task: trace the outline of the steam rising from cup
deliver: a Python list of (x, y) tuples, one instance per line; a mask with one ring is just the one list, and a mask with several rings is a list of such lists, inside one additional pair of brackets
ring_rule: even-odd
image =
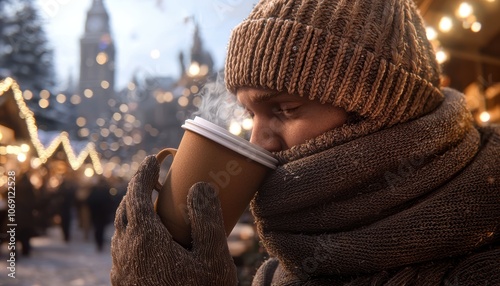
[(237, 100), (236, 96), (230, 93), (225, 87), (222, 77), (218, 76), (216, 81), (207, 83), (200, 91), (201, 101), (197, 111), (193, 113), (193, 117), (198, 116), (228, 130), (235, 135), (248, 136), (247, 131), (251, 130), (252, 126), (251, 119), (245, 110)]

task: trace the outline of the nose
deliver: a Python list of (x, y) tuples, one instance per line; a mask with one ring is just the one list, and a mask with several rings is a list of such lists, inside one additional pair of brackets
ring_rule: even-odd
[(270, 122), (263, 120), (259, 120), (254, 117), (253, 124), (252, 133), (250, 138), (250, 142), (259, 146), (271, 152), (275, 152), (280, 151), (283, 149), (280, 142), (280, 138), (272, 124)]

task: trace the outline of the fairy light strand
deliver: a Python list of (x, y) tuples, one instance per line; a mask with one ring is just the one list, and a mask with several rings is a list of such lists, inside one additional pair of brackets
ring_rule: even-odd
[(46, 163), (48, 159), (52, 156), (61, 144), (66, 155), (70, 165), (73, 170), (79, 169), (84, 163), (87, 157), (90, 157), (91, 162), (94, 169), (97, 174), (102, 174), (103, 172), (102, 166), (97, 152), (93, 143), (89, 142), (77, 156), (73, 149), (67, 132), (63, 131), (50, 142), (46, 148), (42, 143), (39, 138), (34, 114), (26, 104), (22, 95), (22, 91), (16, 81), (9, 77), (0, 82), (0, 96), (3, 96), (7, 91), (12, 90), (15, 100), (20, 111), (20, 116), (26, 123), (31, 142), (35, 148), (41, 162)]

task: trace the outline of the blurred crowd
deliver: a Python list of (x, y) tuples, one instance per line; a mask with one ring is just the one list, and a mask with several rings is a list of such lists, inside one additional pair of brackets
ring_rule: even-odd
[[(115, 211), (126, 191), (126, 181), (119, 177), (106, 177), (98, 175), (87, 176), (79, 172), (66, 167), (58, 168), (48, 166), (35, 169), (30, 168), (18, 169), (15, 173), (15, 211), (16, 237), (17, 243), (15, 252), (28, 257), (31, 252), (30, 239), (37, 236), (44, 236), (49, 227), (60, 227), (62, 238), (65, 242), (70, 242), (72, 238), (72, 230), (78, 229), (83, 232), (85, 240), (94, 241), (97, 251), (102, 251), (106, 244), (104, 236), (105, 228), (113, 223)], [(1, 189), (0, 194), (0, 243), (7, 243), (7, 224), (12, 223), (8, 221), (8, 196), (7, 189)]]
[[(62, 241), (67, 243), (71, 241), (73, 236), (82, 238), (90, 243), (94, 243), (97, 252), (101, 252), (110, 246), (109, 237), (105, 237), (106, 227), (112, 227), (116, 210), (126, 192), (128, 179), (118, 176), (86, 175), (84, 170), (72, 170), (67, 164), (55, 161), (36, 168), (19, 164), (15, 171), (16, 189), (15, 198), (16, 248), (16, 257), (23, 256), (29, 256), (32, 251), (30, 240), (35, 237), (47, 236), (49, 229), (59, 228)], [(237, 266), (240, 285), (250, 285), (256, 270), (267, 255), (257, 236), (252, 216), (247, 209), (228, 238), (229, 249)], [(8, 199), (7, 188), (0, 190), (0, 255), (4, 255), (5, 245), (9, 239), (7, 231), (8, 223)], [(74, 231), (79, 231), (79, 236), (75, 236)]]

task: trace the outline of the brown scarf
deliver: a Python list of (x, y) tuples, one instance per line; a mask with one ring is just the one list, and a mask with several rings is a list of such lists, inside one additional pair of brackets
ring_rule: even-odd
[[(282, 161), (290, 159), (268, 178), (251, 203), (260, 236), (268, 252), (274, 257), (261, 267), (253, 285), (268, 285), (271, 281), (280, 285), (311, 284), (343, 285), (349, 283), (360, 285), (373, 283), (377, 285), (415, 281), (422, 283), (444, 281), (458, 283), (473, 271), (488, 275), (486, 268), (476, 269), (478, 263), (459, 273), (454, 273), (473, 259), (483, 259), (472, 254), (478, 252), (497, 262), (488, 264), (495, 269), (500, 266), (500, 251), (488, 245), (498, 245), (500, 227), (500, 129), (483, 129), (480, 133), (473, 125), (461, 94), (445, 89), (446, 99), (435, 111), (419, 119), (349, 141), (339, 145), (330, 142), (328, 133), (286, 153), (280, 154)], [(494, 271), (493, 279), (500, 283), (499, 271)], [(302, 157), (295, 151), (301, 149)]]

